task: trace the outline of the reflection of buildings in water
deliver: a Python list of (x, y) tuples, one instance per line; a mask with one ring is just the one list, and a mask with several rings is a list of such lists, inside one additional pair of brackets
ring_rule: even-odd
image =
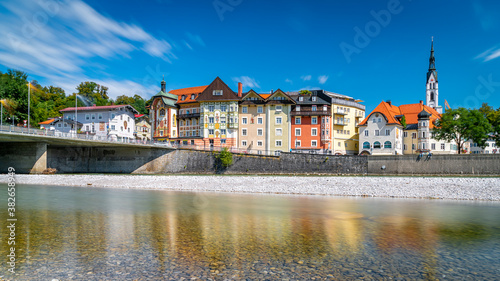
[(363, 247), (363, 221), (360, 219), (364, 216), (359, 213), (329, 210), (324, 218), (324, 224), (326, 236), (334, 255), (343, 257), (355, 255), (361, 251)]
[(377, 228), (373, 234), (375, 242), (378, 248), (387, 254), (394, 253), (399, 250), (409, 250), (422, 255), (423, 261), (423, 268), (427, 279), (434, 280), (437, 272), (437, 248), (438, 235), (437, 231), (438, 227), (436, 223), (419, 219), (401, 216), (382, 217), (378, 222)]

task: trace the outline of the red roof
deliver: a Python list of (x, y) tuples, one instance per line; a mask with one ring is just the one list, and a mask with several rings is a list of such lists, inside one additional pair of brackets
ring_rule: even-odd
[(144, 116), (144, 114), (135, 114), (134, 116), (135, 118), (139, 118)]
[[(200, 93), (204, 91), (208, 86), (209, 85), (205, 86), (201, 86), (185, 88), (180, 89), (170, 90), (169, 93), (177, 95), (178, 97), (177, 103), (183, 103), (196, 102), (196, 99)], [(190, 99), (192, 94), (195, 94), (194, 99)], [(184, 96), (184, 100), (182, 100), (182, 96)]]
[[(82, 107), (77, 107), (76, 109), (82, 111), (95, 110), (112, 109), (129, 106), (131, 105), (109, 105), (107, 106), (100, 106)], [(75, 111), (75, 108), (76, 107), (70, 107), (60, 110), (60, 112)]]
[(399, 107), (393, 105), (383, 101), (358, 125), (366, 125), (367, 122), (370, 116), (375, 113), (379, 113), (383, 114), (386, 118), (388, 124), (401, 124), (396, 116), (399, 115), (404, 115), (406, 120), (406, 124), (418, 124), (418, 114), (423, 110), (424, 110), (431, 114), (430, 121), (430, 128), (434, 128), (434, 121), (440, 118), (440, 114), (434, 109), (421, 103), (400, 105)]

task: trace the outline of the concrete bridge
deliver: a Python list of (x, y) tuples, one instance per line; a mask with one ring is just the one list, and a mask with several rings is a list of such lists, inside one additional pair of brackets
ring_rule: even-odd
[(14, 167), (17, 173), (41, 173), (48, 168), (56, 168), (58, 172), (77, 173), (142, 173), (157, 170), (156, 165), (163, 165), (167, 155), (173, 152), (176, 148), (155, 145), (151, 145), (90, 140), (71, 138), (64, 138), (39, 134), (29, 134), (25, 128), (23, 132), (0, 131), (0, 173), (6, 172), (9, 167)]

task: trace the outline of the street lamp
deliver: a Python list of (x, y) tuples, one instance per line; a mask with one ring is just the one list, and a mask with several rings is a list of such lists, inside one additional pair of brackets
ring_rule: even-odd
[(28, 135), (30, 132), (30, 94), (31, 84), (29, 80), (28, 85), (28, 124), (27, 122), (28, 126)]

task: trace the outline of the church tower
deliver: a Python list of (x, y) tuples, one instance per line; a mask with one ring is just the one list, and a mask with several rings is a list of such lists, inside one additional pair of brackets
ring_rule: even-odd
[(439, 95), (438, 92), (438, 80), (437, 71), (435, 65), (435, 61), (433, 45), (433, 38), (431, 44), (431, 49), (429, 61), (429, 68), (427, 73), (426, 90), (426, 105), (435, 109), (438, 113), (442, 113), (442, 108), (443, 107), (439, 106), (438, 99)]

